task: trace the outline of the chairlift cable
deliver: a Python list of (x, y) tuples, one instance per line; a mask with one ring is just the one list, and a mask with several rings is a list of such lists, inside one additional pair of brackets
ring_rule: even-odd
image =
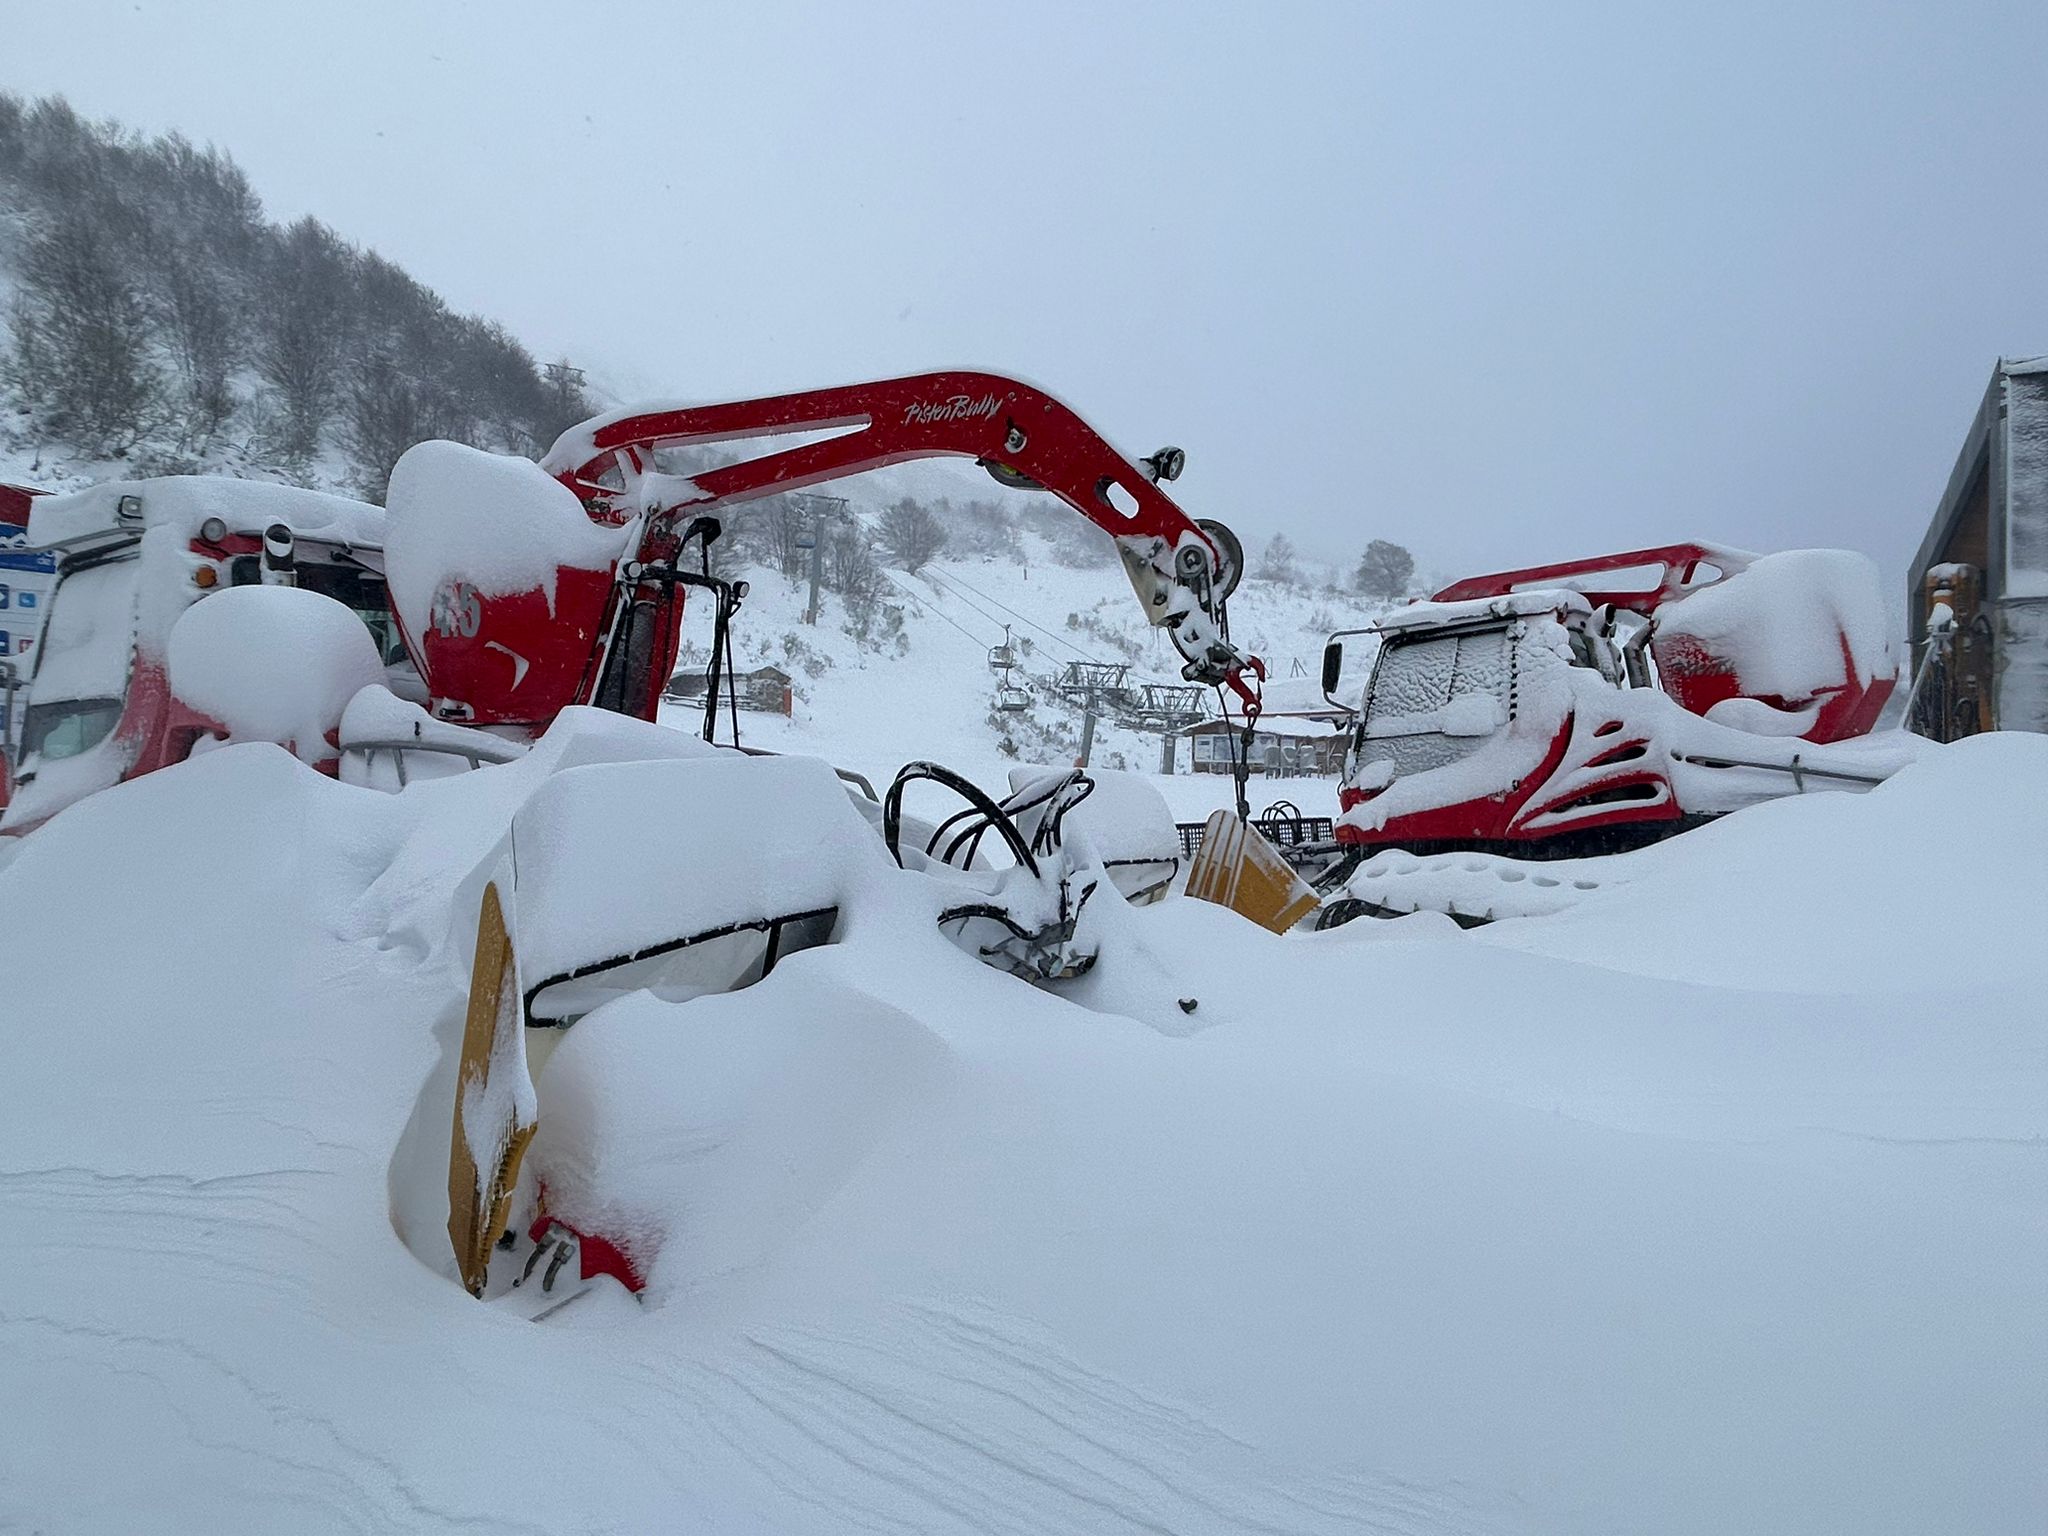
[(1085, 660), (1098, 664), (1103, 664), (1100, 658), (1090, 654), (1067, 639), (997, 599), (990, 596), (950, 571), (941, 571), (934, 567), (934, 574), (941, 575), (949, 582), (956, 583), (986, 600), (1042, 634), (1074, 651)]
[[(964, 626), (901, 584), (895, 571), (889, 570), (888, 574), (899, 591), (925, 611), (947, 623), (985, 650), (989, 648), (989, 642), (976, 636)], [(978, 616), (988, 618), (977, 610)]]

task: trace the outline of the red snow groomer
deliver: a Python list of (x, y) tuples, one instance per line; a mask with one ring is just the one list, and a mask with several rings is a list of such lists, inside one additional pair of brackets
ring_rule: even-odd
[[(1635, 847), (1754, 802), (1813, 789), (1868, 789), (1912, 757), (1910, 744), (1869, 736), (1897, 680), (1874, 564), (1847, 550), (1800, 550), (1762, 556), (1691, 542), (1470, 578), (1388, 616), (1370, 629), (1334, 635), (1324, 653), (1323, 690), (1357, 710), (1339, 794), (1335, 839), (1358, 856), (1386, 847), (1426, 853), (1463, 849), (1526, 856), (1588, 855)], [(1356, 634), (1376, 638), (1378, 650), (1362, 694), (1343, 688), (1345, 641)]]

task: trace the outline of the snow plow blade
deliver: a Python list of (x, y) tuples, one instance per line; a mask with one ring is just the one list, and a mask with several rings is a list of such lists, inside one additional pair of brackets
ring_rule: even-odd
[(483, 1295), (492, 1251), (504, 1231), (520, 1163), (536, 1127), (533, 1092), (527, 1073), (515, 958), (495, 883), (483, 895), (463, 1045), (458, 1067), (449, 1164), (449, 1235), (464, 1286), (474, 1297)]
[(1187, 895), (1226, 907), (1276, 933), (1284, 933), (1317, 907), (1318, 897), (1272, 847), (1235, 813), (1219, 809), (1208, 818), (1199, 848), (1190, 867)]

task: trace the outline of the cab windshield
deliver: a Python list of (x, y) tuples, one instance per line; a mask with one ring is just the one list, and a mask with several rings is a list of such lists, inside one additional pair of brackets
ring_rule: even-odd
[(82, 754), (106, 738), (122, 715), (133, 649), (139, 564), (132, 549), (122, 556), (61, 574), (51, 597), (23, 719), (22, 757), (56, 759)]
[(110, 733), (121, 717), (125, 701), (119, 698), (62, 700), (30, 705), (24, 716), (22, 745), (24, 759), (35, 756), (49, 761), (77, 756), (96, 745)]
[[(401, 634), (390, 611), (383, 577), (363, 567), (338, 561), (324, 562), (302, 559), (296, 570), (296, 585), (337, 600), (356, 614), (370, 632), (384, 666), (404, 663), (407, 659)], [(229, 576), (230, 585), (249, 585), (261, 582), (260, 556), (244, 555), (230, 561)]]
[(1441, 730), (1442, 711), (1459, 700), (1475, 695), (1507, 705), (1511, 672), (1509, 632), (1504, 626), (1457, 633), (1390, 638), (1379, 654), (1361, 724), (1366, 736), (1417, 734)]

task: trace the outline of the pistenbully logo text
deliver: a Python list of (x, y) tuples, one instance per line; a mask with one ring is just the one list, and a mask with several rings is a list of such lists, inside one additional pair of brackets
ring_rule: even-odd
[(912, 403), (905, 408), (904, 424), (928, 424), (938, 422), (992, 418), (1000, 408), (1000, 402), (994, 394), (986, 394), (978, 398), (960, 394), (941, 401)]

